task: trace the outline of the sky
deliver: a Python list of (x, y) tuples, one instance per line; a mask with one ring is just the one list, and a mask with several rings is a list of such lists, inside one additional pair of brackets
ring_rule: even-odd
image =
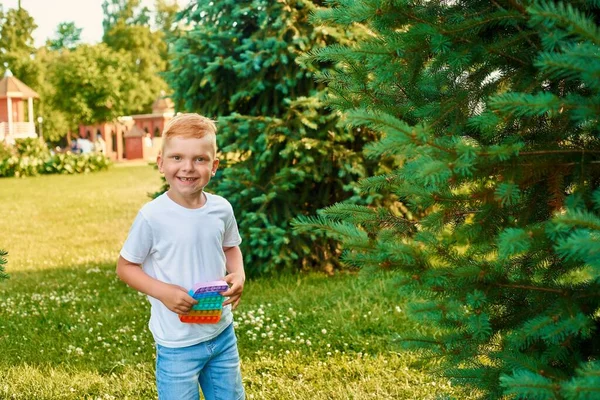
[[(37, 47), (44, 45), (48, 38), (54, 37), (58, 24), (62, 22), (74, 22), (77, 27), (83, 29), (81, 36), (82, 41), (88, 43), (95, 43), (100, 42), (103, 34), (102, 22), (103, 16), (102, 11), (102, 7), (103, 0), (21, 0), (21, 7), (27, 10), (34, 19), (38, 27), (33, 33), (36, 48)], [(2, 4), (4, 11), (12, 8), (16, 8), (18, 4), (18, 0), (0, 0), (0, 4)], [(142, 0), (142, 5), (153, 9), (154, 0)], [(186, 3), (184, 0), (178, 0), (178, 4), (182, 5)]]

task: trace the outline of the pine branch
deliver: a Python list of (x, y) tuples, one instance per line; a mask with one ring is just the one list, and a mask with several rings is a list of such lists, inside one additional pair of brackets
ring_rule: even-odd
[(495, 286), (508, 288), (515, 289), (530, 290), (537, 291), (553, 293), (556, 293), (561, 295), (565, 295), (567, 292), (564, 290), (545, 287), (540, 287), (529, 285), (507, 284), (503, 284), (497, 283), (493, 285)]
[(560, 388), (549, 379), (540, 375), (524, 370), (515, 371), (512, 376), (504, 375), (500, 377), (501, 386), (505, 389), (505, 394), (518, 396), (517, 398), (537, 400), (552, 400), (556, 398), (556, 391)]
[(375, 210), (369, 207), (353, 204), (348, 204), (341, 203), (325, 208), (319, 211), (319, 214), (335, 220), (346, 219), (352, 219), (360, 223), (367, 221), (371, 218), (375, 218), (377, 214)]
[(538, 3), (528, 8), (529, 13), (534, 17), (531, 20), (533, 24), (539, 23), (546, 24), (551, 28), (554, 23), (566, 28), (569, 32), (594, 43), (600, 46), (600, 30), (593, 20), (587, 17), (578, 10), (573, 8), (571, 4), (546, 2), (542, 3)]
[(600, 154), (600, 151), (592, 151), (584, 149), (574, 149), (572, 150), (552, 150), (536, 151), (524, 152), (520, 152), (519, 155), (537, 155), (558, 154), (579, 154), (583, 155), (588, 154)]
[(561, 393), (565, 398), (572, 399), (593, 399), (600, 398), (600, 364), (597, 360), (591, 362), (583, 363), (577, 370), (576, 375), (572, 380), (562, 385), (561, 386)]
[(342, 222), (333, 222), (323, 218), (324, 217), (314, 217), (300, 216), (291, 221), (291, 225), (295, 231), (305, 233), (321, 233), (333, 238), (340, 240), (349, 240), (356, 246), (360, 245), (363, 247), (368, 248), (369, 244), (369, 239), (366, 233), (355, 226), (351, 224)]
[(406, 123), (386, 113), (372, 112), (363, 109), (361, 110), (355, 110), (347, 112), (347, 120), (354, 126), (359, 126), (364, 125), (379, 131), (387, 132), (387, 136), (385, 137), (377, 144), (372, 145), (369, 149), (377, 148), (380, 155), (387, 148), (388, 150), (396, 148), (398, 144), (403, 145), (413, 144), (419, 146), (428, 146), (439, 150), (445, 153), (455, 154), (454, 150), (437, 144), (430, 138), (428, 133), (424, 127), (410, 126)]
[(7, 279), (9, 277), (5, 272), (5, 265), (7, 264), (7, 260), (8, 252), (4, 250), (0, 249), (0, 281)]

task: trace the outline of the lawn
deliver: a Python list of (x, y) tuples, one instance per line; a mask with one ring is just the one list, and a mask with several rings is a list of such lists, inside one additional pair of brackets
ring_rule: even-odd
[[(158, 173), (147, 165), (118, 165), (107, 171), (88, 175), (54, 176), (20, 179), (0, 179), (0, 196), (2, 236), (0, 247), (9, 251), (7, 271), (11, 279), (0, 283), (0, 399), (155, 399), (153, 342), (147, 329), (148, 305), (146, 300), (117, 279), (114, 269), (119, 250), (137, 210), (160, 185)], [(235, 313), (244, 380), (248, 399), (417, 399), (470, 398), (444, 379), (434, 378), (430, 370), (415, 367), (415, 354), (400, 351), (395, 335), (406, 323), (401, 304), (394, 300), (394, 287), (389, 275), (379, 274), (363, 277), (348, 273), (339, 273), (334, 276), (316, 274), (283, 276), (248, 281), (242, 303)]]

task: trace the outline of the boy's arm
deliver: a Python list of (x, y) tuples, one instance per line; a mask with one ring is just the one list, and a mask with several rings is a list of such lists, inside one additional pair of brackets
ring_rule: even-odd
[(119, 278), (129, 286), (138, 291), (155, 298), (162, 302), (168, 309), (178, 314), (184, 314), (188, 313), (193, 305), (197, 304), (197, 301), (190, 296), (185, 288), (175, 285), (163, 282), (151, 277), (143, 271), (140, 264), (136, 264), (128, 261), (120, 255), (117, 264), (116, 272)]
[(229, 297), (223, 304), (224, 305), (232, 304), (232, 309), (235, 309), (239, 303), (244, 288), (245, 278), (245, 273), (243, 263), (243, 257), (239, 246), (235, 246), (231, 247), (223, 247), (226, 259), (226, 269), (228, 273), (223, 279), (231, 286), (227, 291), (220, 293), (224, 296)]

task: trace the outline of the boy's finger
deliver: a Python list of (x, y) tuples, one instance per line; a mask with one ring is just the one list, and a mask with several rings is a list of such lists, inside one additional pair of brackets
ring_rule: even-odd
[(236, 285), (232, 285), (230, 288), (225, 291), (220, 293), (222, 295), (227, 297), (232, 295), (236, 293), (237, 291), (238, 290)]
[(240, 296), (233, 296), (226, 300), (223, 304), (223, 306), (229, 305), (230, 304), (237, 300), (239, 301)]
[(197, 301), (192, 297), (188, 295), (187, 297), (183, 297), (181, 300), (182, 303), (188, 305), (192, 305), (196, 303)]

